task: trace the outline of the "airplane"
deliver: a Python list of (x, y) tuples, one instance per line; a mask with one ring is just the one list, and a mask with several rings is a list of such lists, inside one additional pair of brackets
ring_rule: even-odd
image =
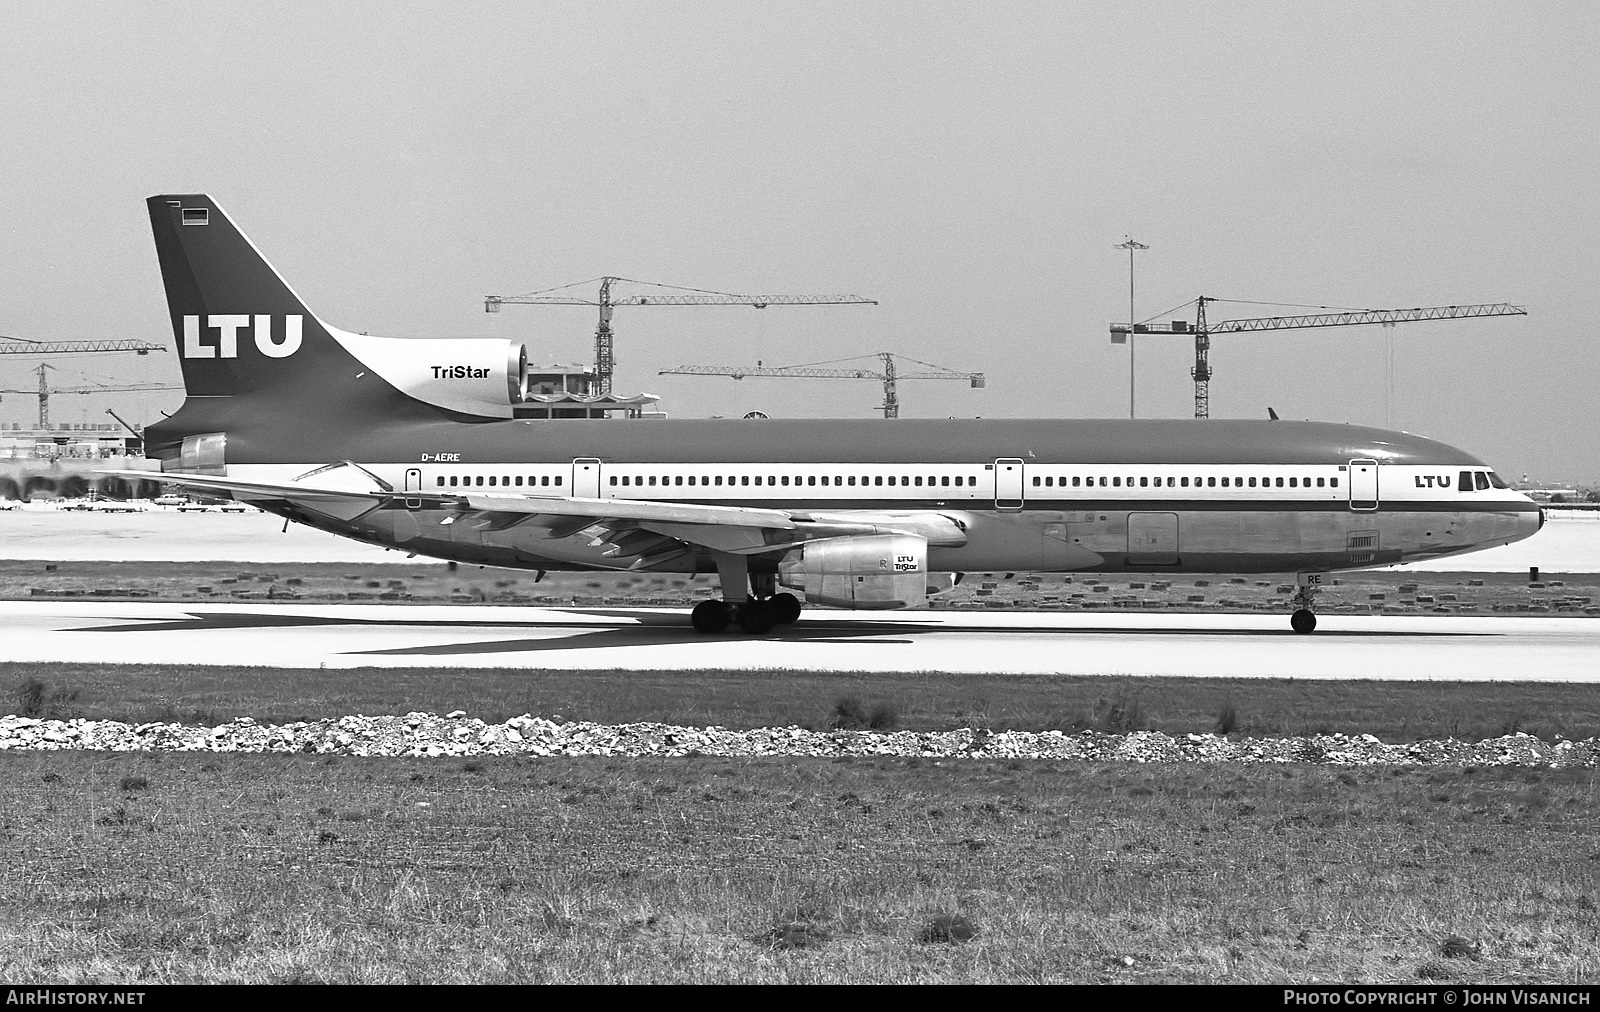
[(1263, 420), (553, 420), (528, 418), (526, 347), (503, 339), (398, 339), (341, 331), (313, 313), (213, 199), (201, 193), (149, 197), (148, 208), (187, 395), (179, 411), (145, 429), (145, 452), (165, 483), (246, 502), (291, 521), (386, 548), (478, 565), (530, 570), (716, 574), (722, 597), (697, 603), (689, 618), (695, 631), (763, 635), (797, 620), (804, 603), (851, 609), (917, 608), (968, 572), (1213, 574), (1296, 573), (1291, 629), (1315, 630), (1315, 596), (1326, 574), (1444, 557), (1525, 539), (1543, 526), (1543, 511), (1474, 455), (1421, 436), (1349, 424)]

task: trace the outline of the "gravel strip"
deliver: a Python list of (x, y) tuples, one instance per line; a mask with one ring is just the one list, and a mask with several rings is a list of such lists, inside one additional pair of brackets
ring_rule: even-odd
[(1500, 765), (1591, 768), (1600, 765), (1600, 739), (1549, 743), (1522, 733), (1471, 743), (1448, 739), (1386, 745), (1374, 736), (1330, 734), (1279, 738), (1231, 738), (1203, 733), (1174, 737), (1158, 731), (1121, 734), (1003, 731), (966, 728), (935, 732), (812, 731), (793, 726), (739, 731), (648, 723), (607, 725), (523, 715), (495, 725), (456, 712), (445, 716), (419, 712), (398, 716), (348, 716), (335, 720), (265, 726), (246, 716), (216, 727), (74, 719), (65, 721), (12, 716), (0, 717), (0, 751), (66, 749), (112, 751), (304, 753), (368, 756), (461, 757), (492, 755), (577, 756), (869, 756), (1003, 758), (1177, 763), (1190, 762), (1449, 765)]

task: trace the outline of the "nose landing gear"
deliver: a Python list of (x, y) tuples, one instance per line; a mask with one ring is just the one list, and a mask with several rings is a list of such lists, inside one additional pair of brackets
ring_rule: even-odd
[(1316, 593), (1321, 589), (1321, 583), (1324, 573), (1298, 573), (1296, 577), (1297, 589), (1292, 602), (1296, 609), (1290, 617), (1291, 628), (1298, 634), (1309, 634), (1315, 630), (1317, 621), (1314, 611), (1314, 601)]

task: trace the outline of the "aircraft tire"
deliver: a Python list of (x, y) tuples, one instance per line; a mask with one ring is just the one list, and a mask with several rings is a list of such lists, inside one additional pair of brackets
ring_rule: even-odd
[(1309, 634), (1315, 630), (1317, 622), (1315, 614), (1307, 609), (1299, 609), (1291, 615), (1291, 626), (1296, 633), (1303, 634)]
[(737, 620), (744, 631), (752, 635), (763, 635), (771, 631), (777, 623), (777, 612), (774, 606), (768, 601), (749, 600), (737, 607)]
[(774, 608), (777, 623), (785, 625), (794, 623), (801, 613), (802, 607), (799, 598), (789, 593), (783, 592), (775, 595), (767, 602)]
[(725, 602), (718, 600), (706, 600), (696, 605), (691, 614), (691, 620), (693, 627), (698, 633), (713, 634), (724, 632), (730, 623), (732, 610)]

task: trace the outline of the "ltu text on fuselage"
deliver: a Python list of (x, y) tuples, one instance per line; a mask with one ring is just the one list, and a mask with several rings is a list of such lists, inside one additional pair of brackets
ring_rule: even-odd
[(965, 572), (1297, 573), (1295, 629), (1314, 629), (1313, 597), (1324, 573), (1455, 555), (1528, 537), (1542, 524), (1539, 506), (1501, 481), (1485, 462), (1454, 447), (1413, 435), (1351, 425), (1287, 421), (843, 420), (550, 420), (519, 417), (527, 393), (527, 351), (510, 341), (392, 339), (341, 331), (316, 317), (209, 196), (153, 196), (148, 204), (188, 398), (178, 413), (146, 429), (146, 453), (159, 461), (162, 481), (232, 497), (325, 531), (421, 555), (521, 569), (717, 573), (723, 597), (694, 608), (695, 628), (763, 633), (798, 617), (803, 601), (846, 608), (912, 608)]

